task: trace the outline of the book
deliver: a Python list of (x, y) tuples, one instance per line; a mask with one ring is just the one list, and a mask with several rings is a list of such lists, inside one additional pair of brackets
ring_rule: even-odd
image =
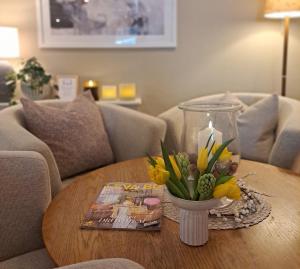
[(105, 185), (95, 201), (91, 206), (85, 216), (81, 224), (81, 229), (107, 229), (130, 230), (152, 231), (156, 231), (160, 230), (162, 214), (162, 207), (161, 203), (164, 191), (163, 186), (157, 185), (153, 183), (131, 183), (113, 182)]

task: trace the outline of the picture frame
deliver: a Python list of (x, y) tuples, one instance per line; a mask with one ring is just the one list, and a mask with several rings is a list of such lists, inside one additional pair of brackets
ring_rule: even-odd
[(175, 48), (177, 44), (177, 0), (113, 0), (109, 1), (105, 0), (36, 0), (37, 6), (37, 16), (40, 48)]
[(58, 95), (60, 99), (66, 101), (70, 101), (74, 100), (79, 93), (79, 76), (77, 75), (56, 75), (56, 83), (58, 87)]

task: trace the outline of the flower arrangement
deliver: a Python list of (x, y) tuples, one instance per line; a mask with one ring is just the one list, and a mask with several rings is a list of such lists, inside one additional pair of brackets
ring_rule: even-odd
[(227, 147), (234, 139), (228, 140), (221, 145), (217, 145), (214, 140), (211, 146), (209, 146), (212, 136), (211, 135), (208, 140), (205, 147), (199, 149), (198, 156), (190, 156), (186, 153), (179, 152), (169, 156), (168, 150), (162, 141), (161, 143), (162, 157), (152, 157), (148, 154), (148, 163), (149, 161), (148, 171), (150, 179), (157, 184), (161, 185), (165, 184), (171, 194), (179, 198), (187, 200), (200, 201), (209, 200), (213, 198), (219, 198), (226, 197), (235, 200), (240, 200), (241, 192), (236, 179), (233, 175), (238, 165), (231, 161), (232, 154)]

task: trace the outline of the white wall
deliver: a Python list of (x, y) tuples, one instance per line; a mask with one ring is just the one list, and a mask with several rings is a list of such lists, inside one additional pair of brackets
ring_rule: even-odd
[[(36, 56), (52, 74), (59, 74), (68, 73), (81, 75), (82, 79), (89, 78), (98, 78), (104, 83), (136, 82), (144, 103), (142, 107), (142, 111), (153, 114), (157, 114), (180, 102), (197, 96), (227, 91), (279, 92), (282, 54), (282, 22), (262, 19), (260, 11), (262, 2), (257, 0), (178, 0), (178, 46), (175, 50), (171, 49), (106, 50), (100, 49), (46, 49), (40, 50), (37, 45), (37, 33), (35, 0), (0, 0), (0, 25), (10, 25), (19, 27), (21, 42), (21, 53), (24, 58)], [(287, 95), (292, 97), (300, 99), (300, 22), (293, 20), (291, 30)]]

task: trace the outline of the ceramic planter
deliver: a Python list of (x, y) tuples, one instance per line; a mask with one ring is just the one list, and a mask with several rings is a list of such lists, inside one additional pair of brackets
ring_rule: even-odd
[(193, 246), (202, 246), (208, 242), (208, 211), (213, 208), (217, 207), (221, 205), (220, 199), (212, 199), (204, 201), (194, 201), (181, 199), (169, 194), (171, 199), (172, 203), (180, 209), (180, 237), (181, 241), (188, 245)]
[(40, 100), (47, 99), (52, 97), (52, 89), (50, 85), (48, 84), (43, 86), (41, 90), (33, 90), (30, 85), (27, 84), (23, 82), (21, 82), (21, 89), (24, 96), (32, 100)]

